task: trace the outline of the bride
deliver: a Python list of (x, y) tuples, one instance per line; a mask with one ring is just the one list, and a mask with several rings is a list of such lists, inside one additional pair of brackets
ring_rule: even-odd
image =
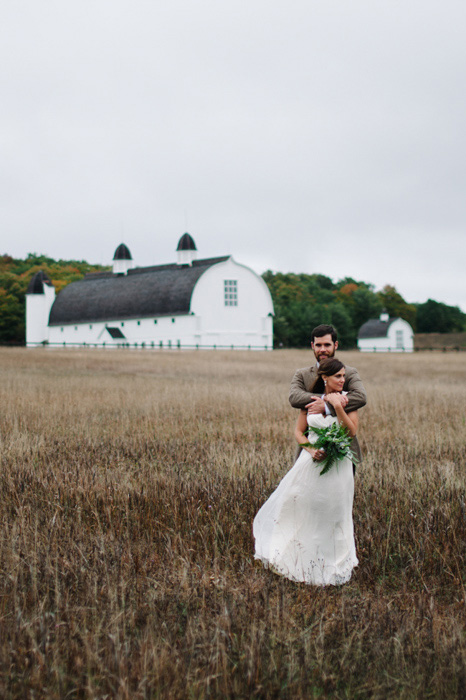
[[(354, 567), (358, 564), (354, 540), (352, 514), (354, 486), (352, 462), (349, 458), (344, 458), (332, 466), (330, 470), (321, 476), (321, 462), (325, 457), (324, 451), (304, 446), (299, 457), (294, 465), (256, 515), (253, 525), (253, 532), (255, 540), (255, 557), (274, 570), (292, 580), (317, 585), (338, 585), (349, 581)], [(315, 442), (317, 435), (312, 433), (312, 428), (328, 426), (337, 421), (345, 426), (351, 436), (355, 436), (358, 424), (358, 411), (346, 414), (342, 404), (342, 391), (345, 379), (345, 367), (338, 359), (332, 358), (321, 362), (318, 369), (318, 383), (322, 383), (326, 402), (335, 408), (336, 417), (329, 415), (307, 415), (305, 410), (301, 411), (296, 425), (295, 436), (299, 443)], [(307, 437), (303, 433), (309, 425), (310, 432)]]

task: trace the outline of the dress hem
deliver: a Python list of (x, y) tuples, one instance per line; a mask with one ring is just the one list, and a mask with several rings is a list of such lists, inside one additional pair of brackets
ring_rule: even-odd
[(353, 570), (359, 563), (357, 559), (352, 559), (349, 569), (347, 564), (340, 571), (329, 576), (328, 580), (320, 581), (315, 580), (311, 576), (299, 578), (292, 574), (286, 569), (281, 569), (265, 557), (255, 554), (254, 559), (261, 562), (265, 567), (277, 575), (284, 576), (290, 580), (308, 585), (312, 585), (321, 587), (330, 586), (338, 586), (349, 582), (352, 576)]

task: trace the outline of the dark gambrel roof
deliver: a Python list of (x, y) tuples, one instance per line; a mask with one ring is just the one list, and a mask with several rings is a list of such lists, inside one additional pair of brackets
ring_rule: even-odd
[(392, 323), (399, 319), (395, 318), (391, 318), (387, 321), (382, 321), (379, 319), (370, 319), (360, 327), (358, 335), (358, 339), (373, 338), (380, 338), (387, 337), (389, 328)]
[(195, 284), (204, 272), (212, 266), (228, 260), (230, 256), (193, 261), (192, 266), (183, 266), (172, 264), (132, 269), (125, 275), (106, 273), (89, 274), (82, 280), (69, 284), (58, 295), (50, 311), (49, 325), (59, 325), (135, 318), (154, 317), (189, 313), (191, 297)]
[(52, 283), (48, 275), (44, 271), (40, 270), (31, 278), (27, 289), (26, 294), (43, 294), (44, 290), (43, 287), (45, 283), (49, 286), (52, 286)]

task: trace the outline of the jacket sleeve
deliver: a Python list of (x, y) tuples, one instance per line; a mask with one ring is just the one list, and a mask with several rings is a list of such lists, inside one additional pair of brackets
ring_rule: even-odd
[(349, 413), (366, 405), (367, 399), (366, 391), (357, 371), (355, 370), (348, 379), (348, 382), (345, 389), (348, 393), (348, 403), (345, 411)]
[(312, 393), (306, 390), (303, 373), (303, 370), (297, 370), (294, 375), (290, 385), (289, 400), (292, 407), (299, 409), (304, 409), (306, 405), (310, 403), (313, 398), (320, 395)]

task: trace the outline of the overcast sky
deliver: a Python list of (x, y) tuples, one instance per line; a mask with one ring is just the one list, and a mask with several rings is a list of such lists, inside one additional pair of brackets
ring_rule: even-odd
[(200, 258), (228, 254), (262, 274), (263, 270), (321, 273), (337, 279), (348, 275), (381, 286), (393, 283), (408, 301), (424, 301), (429, 297), (466, 309), (466, 2), (457, 0), (206, 0), (3, 0), (0, 9), (0, 145), (1, 251), (20, 258), (31, 252), (109, 264), (120, 241), (128, 244), (137, 265), (174, 262), (177, 241), (186, 229), (195, 238)]

